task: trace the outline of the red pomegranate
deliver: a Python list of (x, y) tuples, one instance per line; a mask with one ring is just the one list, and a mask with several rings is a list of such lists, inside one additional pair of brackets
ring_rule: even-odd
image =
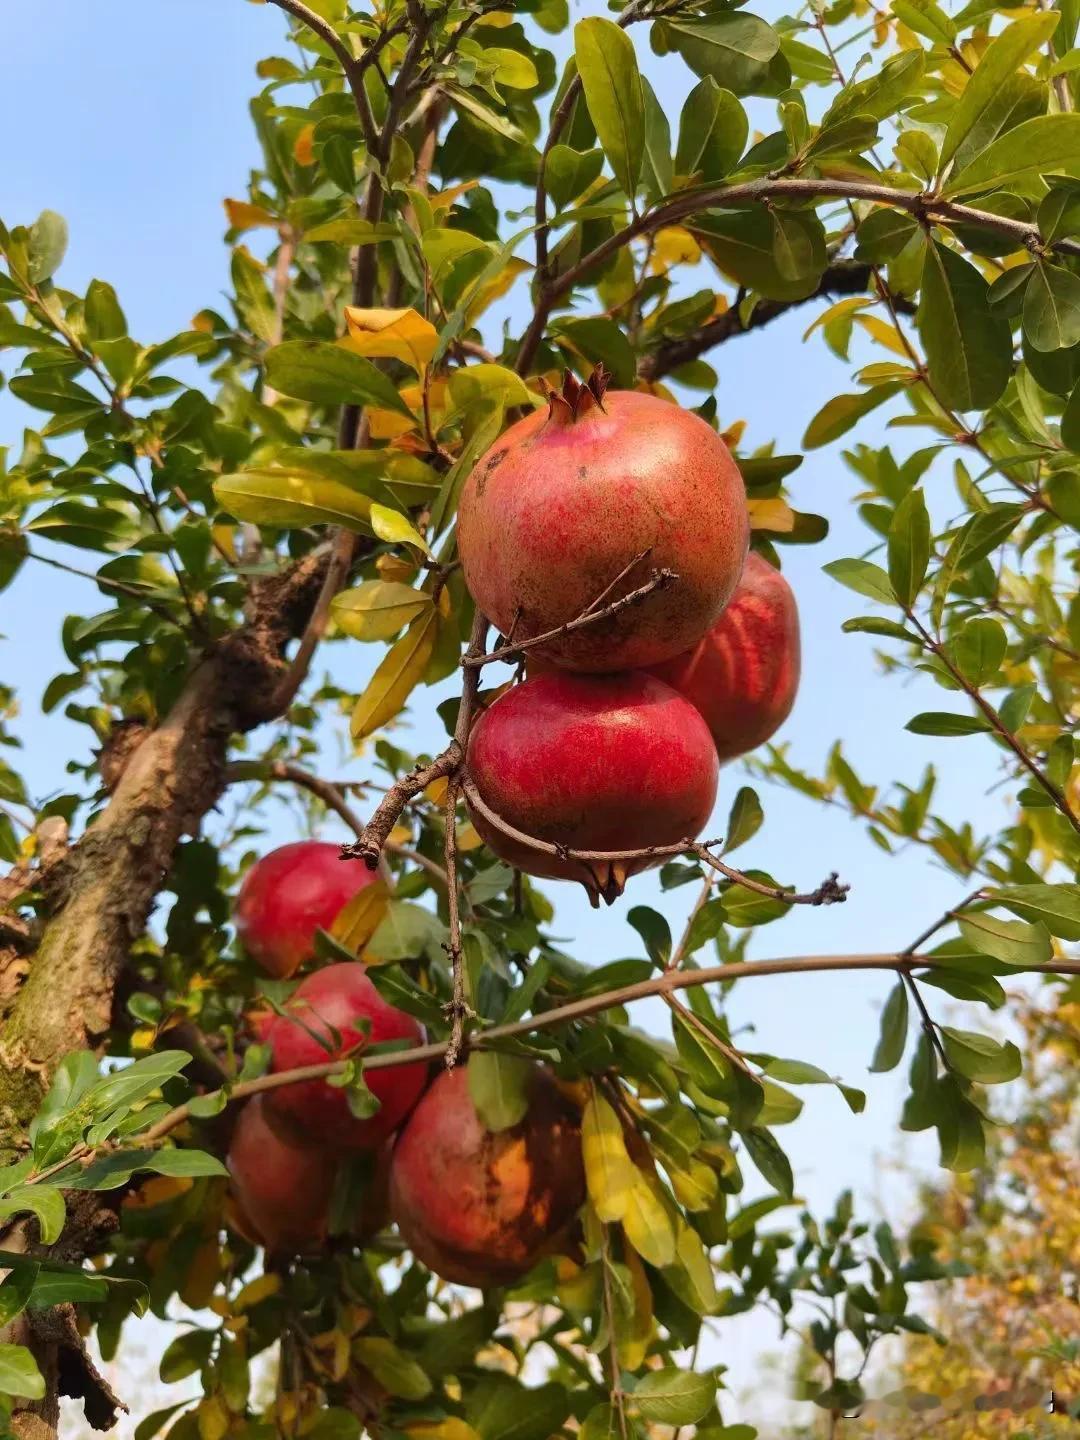
[(267, 1121), (263, 1096), (257, 1095), (244, 1105), (237, 1120), (227, 1157), (233, 1197), (239, 1209), (242, 1233), (271, 1252), (303, 1253), (317, 1250), (326, 1238), (330, 1201), (336, 1170), (336, 1156), (320, 1148), (287, 1143)]
[[(264, 1096), (258, 1095), (241, 1107), (226, 1160), (231, 1176), (231, 1193), (236, 1211), (234, 1226), (248, 1239), (272, 1252), (311, 1253), (319, 1249), (326, 1239), (332, 1194), (342, 1156), (328, 1148), (290, 1143), (267, 1121)], [(388, 1220), (389, 1147), (384, 1147), (375, 1158), (369, 1179), (350, 1194), (353, 1222), (348, 1228), (353, 1240), (364, 1242), (385, 1226)]]
[(585, 1197), (579, 1118), (548, 1070), (538, 1067), (531, 1078), (528, 1114), (517, 1126), (494, 1134), (484, 1127), (470, 1097), (465, 1066), (441, 1074), (425, 1095), (396, 1142), (391, 1165), (390, 1210), (408, 1246), (427, 1267), (446, 1280), (481, 1287), (512, 1283), (555, 1249), (571, 1225)]
[(377, 878), (364, 864), (342, 862), (339, 846), (327, 842), (305, 841), (282, 846), (256, 861), (244, 877), (234, 909), (234, 922), (245, 949), (266, 973), (278, 978), (289, 978), (312, 955), (316, 930), (330, 928), (342, 908), (359, 891)]
[(688, 698), (700, 711), (710, 729), (721, 761), (732, 759), (765, 743), (779, 728), (792, 709), (800, 678), (800, 642), (798, 612), (791, 588), (782, 575), (761, 556), (752, 552), (731, 602), (706, 636), (692, 649), (649, 670)]
[(606, 377), (599, 366), (587, 386), (568, 375), (561, 394), (551, 394), (548, 412), (536, 411), (513, 425), (478, 462), (465, 483), (458, 512), (458, 544), (468, 587), (479, 609), (504, 633), (524, 640), (555, 628), (585, 612), (637, 556), (643, 557), (604, 598), (611, 600), (645, 583), (653, 570), (669, 569), (679, 578), (622, 612), (538, 648), (540, 653), (569, 670), (607, 672), (653, 664), (680, 653), (702, 638), (733, 592), (746, 556), (749, 532), (744, 487), (737, 467), (720, 437), (699, 417), (655, 396), (637, 392), (605, 392)]
[[(468, 774), (482, 804), (516, 830), (549, 843), (582, 850), (620, 851), (693, 839), (707, 822), (716, 798), (718, 761), (706, 724), (694, 706), (663, 682), (642, 672), (590, 676), (552, 670), (505, 691), (481, 717), (472, 732), (468, 753)], [(587, 866), (584, 862), (545, 853), (504, 834), (474, 801), (470, 806), (474, 826), (496, 854), (533, 875), (582, 881), (595, 902), (601, 896), (610, 902), (621, 891), (627, 875), (648, 866), (648, 861)]]
[[(414, 1046), (424, 1043), (425, 1031), (418, 1021), (384, 1001), (366, 974), (366, 967), (356, 961), (330, 965), (304, 978), (287, 1004), (288, 1015), (276, 1017), (267, 1037), (271, 1050), (271, 1071), (275, 1073), (338, 1059), (361, 1045), (404, 1039)], [(287, 1138), (293, 1136), (347, 1148), (374, 1149), (396, 1130), (418, 1100), (427, 1080), (428, 1064), (421, 1062), (371, 1072), (368, 1086), (382, 1105), (378, 1112), (364, 1120), (352, 1115), (345, 1091), (319, 1078), (267, 1091), (267, 1114)], [(366, 1042), (364, 1029), (356, 1022), (369, 1021)]]

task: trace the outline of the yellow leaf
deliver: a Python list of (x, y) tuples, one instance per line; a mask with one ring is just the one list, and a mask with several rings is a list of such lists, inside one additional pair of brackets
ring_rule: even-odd
[(484, 51), (482, 58), (485, 64), (494, 66), (494, 81), (509, 88), (528, 89), (535, 87), (539, 83), (536, 68), (526, 55), (516, 50), (501, 48), (492, 48)]
[(212, 1395), (202, 1398), (197, 1408), (197, 1423), (200, 1440), (222, 1440), (228, 1431), (230, 1422), (228, 1411), (220, 1396)]
[(413, 309), (362, 308), (350, 306), (344, 310), (348, 329), (347, 346), (355, 352), (370, 358), (396, 358), (409, 365), (419, 374), (430, 360), (438, 342), (437, 332), (432, 324)]
[(381, 578), (388, 583), (405, 583), (414, 579), (417, 573), (417, 566), (414, 562), (392, 554), (382, 554), (376, 560), (376, 568)]
[[(432, 209), (437, 210), (451, 207), (461, 196), (477, 186), (479, 182), (473, 179), (451, 187), (428, 197)], [(491, 18), (487, 17), (484, 21), (486, 25), (491, 25)]]
[(200, 1244), (185, 1274), (178, 1294), (184, 1304), (195, 1310), (204, 1308), (209, 1302), (221, 1273), (221, 1254), (215, 1230), (213, 1239)]
[(480, 287), (471, 297), (466, 308), (465, 316), (467, 324), (471, 326), (487, 308), (511, 289), (519, 275), (531, 267), (523, 260), (513, 257), (501, 270), (497, 276)]
[(910, 354), (904, 345), (896, 327), (877, 316), (867, 314), (856, 316), (857, 322), (881, 345), (910, 362)]
[(653, 1300), (651, 1288), (643, 1266), (637, 1252), (627, 1247), (624, 1253), (625, 1264), (630, 1273), (634, 1305), (633, 1319), (630, 1326), (620, 1329), (618, 1336), (618, 1351), (620, 1363), (626, 1370), (637, 1371), (643, 1363), (651, 1341), (653, 1329)]
[(486, 28), (507, 28), (514, 23), (515, 17), (512, 10), (499, 10), (485, 14), (483, 22)]
[(275, 217), (265, 208), (246, 202), (226, 198), (223, 202), (230, 228), (241, 230), (263, 226), (275, 227), (278, 223)]
[(629, 1157), (621, 1124), (612, 1106), (595, 1091), (585, 1109), (582, 1122), (582, 1148), (588, 1193), (598, 1217), (602, 1222), (611, 1223), (622, 1220), (627, 1210), (638, 1172)]
[(435, 805), (445, 805), (449, 782), (446, 777), (439, 777), (428, 785), (424, 792), (425, 797)]
[(405, 1433), (415, 1440), (480, 1440), (478, 1432), (464, 1420), (456, 1417), (447, 1417), (435, 1423), (414, 1425), (406, 1428)]
[(214, 492), (223, 510), (241, 521), (285, 528), (302, 527), (323, 523), (343, 525), (352, 529), (368, 530), (372, 499), (355, 488), (341, 481), (294, 473), (287, 469), (253, 468), (222, 477), (214, 483)]
[(789, 533), (794, 529), (795, 517), (791, 507), (781, 498), (769, 498), (748, 500), (748, 507), (751, 529), (769, 531), (773, 533)]
[(297, 163), (303, 166), (313, 165), (315, 158), (313, 146), (314, 124), (310, 122), (299, 131), (293, 146), (293, 153)]
[(693, 235), (683, 227), (674, 226), (663, 228), (657, 232), (649, 268), (656, 273), (663, 273), (677, 264), (697, 264), (701, 258), (701, 249)]
[(353, 711), (351, 729), (353, 741), (358, 742), (382, 727), (401, 711), (413, 689), (422, 679), (435, 645), (438, 622), (437, 612), (433, 609), (430, 613), (415, 620), (406, 633), (385, 655)]
[(233, 1306), (234, 1313), (242, 1313), (274, 1295), (281, 1289), (281, 1276), (271, 1273), (265, 1273), (244, 1286), (234, 1299)]
[(332, 603), (332, 615), (338, 629), (352, 638), (363, 641), (383, 641), (391, 639), (405, 626), (431, 607), (431, 597), (426, 593), (395, 581), (378, 580), (366, 582), (337, 596)]
[(514, 371), (495, 363), (482, 363), (464, 367), (455, 371), (450, 380), (450, 393), (456, 405), (462, 408), (481, 400), (500, 400), (506, 406), (527, 405), (536, 407), (543, 403), (540, 397), (529, 391), (524, 382)]
[(458, 825), (456, 832), (456, 841), (458, 850), (466, 852), (481, 848), (484, 842), (476, 831), (470, 821)]
[(736, 449), (738, 446), (745, 431), (747, 422), (743, 419), (734, 422), (721, 433), (721, 438), (730, 449)]
[(151, 1176), (123, 1200), (124, 1208), (148, 1208), (174, 1200), (191, 1189), (194, 1183), (190, 1177)]
[(377, 537), (390, 543), (402, 543), (412, 545), (427, 554), (431, 554), (429, 546), (406, 515), (390, 507), (374, 502), (370, 508), (370, 523)]
[(333, 938), (355, 953), (359, 952), (372, 936), (386, 912), (389, 900), (389, 891), (384, 880), (379, 878), (358, 891), (339, 913), (332, 924), (330, 931)]
[(633, 1165), (633, 1182), (628, 1193), (622, 1223), (627, 1241), (642, 1258), (655, 1267), (662, 1268), (673, 1263), (676, 1255), (675, 1233), (671, 1217), (664, 1203), (658, 1182), (648, 1177)]

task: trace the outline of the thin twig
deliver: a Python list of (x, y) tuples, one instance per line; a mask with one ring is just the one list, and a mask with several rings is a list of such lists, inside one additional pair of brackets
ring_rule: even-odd
[(444, 1058), (446, 1069), (453, 1070), (461, 1055), (465, 1037), (465, 1020), (474, 1014), (465, 997), (463, 957), (457, 871), (456, 815), (458, 800), (458, 787), (452, 778), (448, 784), (445, 811), (445, 839), (444, 856), (447, 879), (448, 911), (448, 939), (447, 952), (451, 967), (452, 983), (452, 998), (446, 1009), (451, 1021), (451, 1032)]
[[(497, 661), (504, 661), (509, 657), (523, 654), (541, 645), (547, 644), (586, 627), (610, 618), (639, 603), (655, 592), (668, 588), (678, 580), (677, 574), (669, 569), (661, 569), (653, 572), (649, 580), (629, 593), (597, 609), (598, 600), (587, 610), (573, 619), (546, 632), (518, 642), (510, 641), (485, 654), (465, 656), (460, 663), (464, 669), (479, 668)], [(607, 594), (642, 557), (637, 557), (608, 588)]]

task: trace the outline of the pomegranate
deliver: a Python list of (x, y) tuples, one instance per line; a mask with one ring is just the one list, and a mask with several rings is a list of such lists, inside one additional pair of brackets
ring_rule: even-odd
[[(271, 1071), (275, 1073), (334, 1060), (369, 1043), (406, 1039), (412, 1045), (424, 1044), (425, 1030), (416, 1020), (382, 1000), (360, 962), (345, 962), (328, 966), (304, 978), (285, 1007), (289, 1013), (276, 1018), (266, 1037), (271, 1049)], [(267, 1091), (268, 1116), (287, 1139), (293, 1136), (348, 1148), (375, 1149), (398, 1127), (420, 1097), (428, 1078), (426, 1062), (373, 1071), (368, 1085), (382, 1106), (373, 1116), (362, 1120), (351, 1113), (345, 1090), (320, 1078)], [(366, 1039), (361, 1021), (369, 1022)]]
[(536, 648), (538, 653), (569, 670), (607, 672), (654, 664), (691, 647), (705, 634), (733, 592), (744, 563), (749, 536), (744, 487), (737, 467), (721, 438), (699, 417), (649, 393), (608, 392), (602, 365), (585, 385), (568, 374), (561, 393), (551, 393), (548, 412), (536, 411), (513, 425), (477, 463), (464, 486), (458, 513), (458, 545), (468, 587), (479, 609), (504, 633), (519, 641), (543, 634), (581, 615), (603, 594), (606, 602), (645, 584), (653, 570), (671, 570), (678, 579), (622, 611)]
[(551, 1072), (538, 1066), (530, 1080), (529, 1109), (520, 1124), (496, 1134), (485, 1129), (471, 1100), (465, 1066), (441, 1074), (420, 1102), (396, 1143), (391, 1163), (390, 1210), (408, 1246), (429, 1269), (448, 1281), (482, 1287), (511, 1283), (559, 1245), (586, 1197), (578, 1113), (559, 1089)]
[[(226, 1161), (231, 1175), (231, 1195), (235, 1208), (235, 1227), (248, 1239), (272, 1252), (313, 1253), (326, 1239), (332, 1193), (342, 1157), (329, 1149), (286, 1141), (267, 1119), (264, 1096), (258, 1095), (240, 1109)], [(389, 1147), (385, 1145), (375, 1158), (373, 1170), (367, 1183), (363, 1184), (349, 1233), (356, 1241), (366, 1241), (388, 1222)]]
[[(707, 822), (716, 798), (718, 761), (707, 726), (692, 704), (656, 677), (640, 672), (591, 676), (551, 670), (503, 692), (473, 727), (468, 753), (468, 774), (483, 806), (518, 831), (554, 845), (583, 850), (622, 851), (694, 838)], [(621, 892), (627, 875), (648, 866), (649, 860), (591, 864), (543, 852), (504, 833), (473, 799), (470, 805), (474, 825), (488, 845), (508, 862), (534, 875), (582, 881), (593, 899), (611, 900)]]
[(329, 1209), (336, 1169), (336, 1158), (327, 1150), (289, 1143), (267, 1122), (264, 1097), (258, 1094), (243, 1106), (237, 1120), (227, 1157), (233, 1198), (238, 1206), (241, 1232), (270, 1251), (307, 1252), (318, 1249), (326, 1237)]
[(709, 632), (694, 648), (649, 670), (688, 698), (700, 711), (710, 729), (721, 761), (733, 759), (765, 743), (780, 727), (792, 710), (800, 676), (800, 642), (798, 612), (791, 587), (781, 574), (761, 556), (752, 552), (731, 602)]
[(330, 928), (343, 906), (359, 891), (377, 878), (365, 865), (340, 860), (340, 847), (327, 842), (305, 841), (280, 846), (255, 862), (243, 879), (234, 910), (234, 923), (245, 949), (265, 972), (280, 979), (289, 977), (312, 955), (316, 930)]

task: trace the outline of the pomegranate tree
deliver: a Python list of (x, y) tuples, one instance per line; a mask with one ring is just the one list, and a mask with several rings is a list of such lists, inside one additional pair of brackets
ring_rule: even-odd
[(288, 978), (312, 955), (315, 936), (318, 929), (329, 929), (346, 902), (377, 877), (363, 866), (345, 863), (340, 858), (340, 846), (325, 842), (300, 841), (277, 848), (255, 862), (244, 877), (234, 909), (234, 923), (245, 949), (265, 972), (277, 978)]
[(427, 1267), (446, 1280), (481, 1287), (512, 1283), (557, 1246), (571, 1226), (586, 1195), (578, 1112), (560, 1091), (551, 1072), (538, 1066), (529, 1080), (529, 1107), (522, 1121), (508, 1129), (493, 1133), (484, 1126), (470, 1096), (466, 1066), (442, 1073), (428, 1091), (398, 1138), (391, 1161), (390, 1210), (409, 1247)]
[(792, 710), (800, 678), (800, 639), (798, 613), (791, 587), (781, 574), (760, 555), (751, 552), (732, 600), (708, 633), (691, 650), (650, 670), (695, 704), (708, 725), (721, 760), (733, 759), (763, 744), (778, 730)]
[[(473, 729), (468, 752), (468, 772), (483, 803), (514, 829), (552, 844), (581, 850), (616, 851), (676, 843), (696, 836), (708, 820), (717, 794), (718, 760), (707, 726), (695, 707), (667, 684), (642, 672), (592, 676), (551, 670), (506, 691), (482, 716)], [(628, 873), (647, 867), (647, 859), (629, 865), (593, 865), (545, 852), (507, 835), (474, 804), (471, 814), (476, 828), (493, 850), (513, 865), (535, 875), (583, 881), (593, 894), (610, 899), (619, 893)]]
[[(328, 1062), (382, 1041), (405, 1041), (418, 1046), (427, 1038), (419, 1022), (382, 999), (360, 962), (341, 962), (316, 971), (301, 982), (288, 1003), (286, 1014), (276, 1017), (267, 1034), (273, 1073)], [(376, 1149), (401, 1123), (420, 1097), (427, 1079), (427, 1064), (422, 1062), (370, 1072), (369, 1088), (381, 1105), (377, 1112), (364, 1119), (352, 1113), (346, 1090), (323, 1079), (300, 1082), (267, 1092), (268, 1115), (287, 1138), (300, 1137), (352, 1149)]]
[[(733, 593), (745, 560), (749, 533), (744, 489), (739, 470), (719, 435), (698, 416), (652, 394), (606, 390), (602, 366), (584, 385), (568, 374), (562, 392), (551, 394), (547, 411), (535, 411), (508, 429), (475, 466), (464, 486), (458, 516), (458, 542), (467, 584), (480, 610), (503, 632), (519, 640), (542, 634), (579, 616), (605, 592), (608, 601), (643, 584), (653, 569), (669, 569), (678, 579), (625, 610), (539, 647), (540, 654), (573, 671), (607, 672), (653, 664), (682, 652), (700, 639)], [(611, 591), (612, 582), (640, 555), (641, 559)]]

